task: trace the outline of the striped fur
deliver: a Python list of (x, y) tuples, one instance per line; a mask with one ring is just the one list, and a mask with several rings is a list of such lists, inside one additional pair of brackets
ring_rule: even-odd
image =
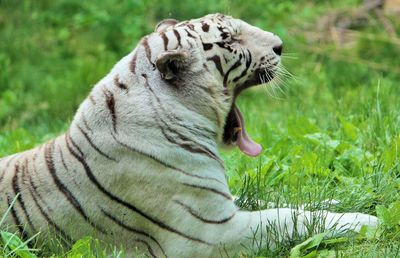
[[(298, 210), (296, 226), (292, 219), (295, 211), (288, 209), (277, 209), (254, 212), (239, 211), (234, 203), (225, 178), (224, 165), (219, 155), (218, 146), (222, 145), (225, 122), (238, 93), (245, 88), (261, 83), (257, 70), (263, 69), (273, 76), (281, 59), (271, 49), (282, 42), (278, 37), (232, 17), (217, 14), (179, 23), (171, 19), (160, 23), (155, 32), (143, 38), (135, 49), (125, 57), (97, 84), (78, 110), (68, 131), (63, 135), (39, 147), (0, 160), (0, 212), (4, 212), (15, 197), (19, 195), (6, 221), (7, 226), (14, 227), (26, 238), (40, 231), (55, 231), (68, 244), (88, 234), (125, 248), (129, 254), (138, 248), (151, 257), (217, 257), (236, 254), (244, 246), (252, 246), (252, 237), (261, 238), (272, 224), (289, 235), (295, 231), (302, 233), (306, 231), (303, 223), (313, 217), (313, 213)], [(361, 214), (336, 214), (322, 211), (327, 218), (322, 222), (326, 228), (333, 226), (343, 229), (359, 229), (361, 224), (377, 224), (374, 217)], [(261, 242), (271, 246), (286, 235), (282, 233), (277, 239)]]

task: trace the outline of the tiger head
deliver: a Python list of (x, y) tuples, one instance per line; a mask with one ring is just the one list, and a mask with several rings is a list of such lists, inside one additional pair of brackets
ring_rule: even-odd
[[(242, 20), (220, 14), (212, 14), (201, 18), (180, 22), (170, 19), (160, 22), (153, 33), (143, 38), (137, 48), (115, 69), (117, 74), (123, 67), (129, 66), (129, 70), (125, 75), (120, 73), (118, 79), (122, 85), (126, 82), (129, 86), (133, 74), (149, 89), (148, 93), (155, 96), (145, 98), (158, 107), (160, 111), (150, 111), (158, 117), (158, 123), (165, 124), (162, 120), (169, 120), (173, 118), (176, 123), (175, 127), (180, 126), (179, 121), (186, 121), (192, 128), (183, 133), (182, 142), (187, 142), (194, 137), (200, 138), (204, 136), (214, 138), (217, 145), (228, 146), (237, 145), (241, 151), (250, 156), (257, 156), (261, 151), (261, 146), (253, 141), (246, 132), (242, 114), (235, 103), (236, 98), (244, 89), (270, 81), (276, 74), (278, 70), (282, 48), (282, 41), (278, 36), (250, 25)], [(142, 123), (150, 124), (150, 120)], [(170, 140), (174, 140), (172, 132)], [(165, 130), (164, 136), (168, 136)]]
[[(216, 122), (220, 122), (219, 126), (224, 127), (221, 136), (222, 142), (228, 145), (236, 143), (244, 153), (254, 156), (261, 152), (261, 147), (252, 141), (246, 133), (242, 114), (235, 104), (236, 97), (246, 88), (268, 82), (273, 78), (277, 71), (282, 50), (282, 42), (279, 37), (269, 32), (264, 31), (241, 20), (220, 14), (206, 16), (202, 18), (178, 23), (177, 21), (169, 19), (161, 22), (156, 26), (156, 33), (160, 34), (165, 52), (161, 53), (156, 62), (156, 66), (164, 79), (172, 84), (182, 85), (186, 81), (186, 87), (193, 87), (197, 86), (195, 81), (197, 76), (204, 78), (206, 73), (214, 78), (201, 86), (207, 88), (215, 98), (225, 99), (218, 108), (226, 111), (226, 105), (230, 105), (227, 112), (216, 113)], [(222, 116), (222, 124), (219, 120), (218, 115)], [(170, 38), (177, 42), (170, 43)]]

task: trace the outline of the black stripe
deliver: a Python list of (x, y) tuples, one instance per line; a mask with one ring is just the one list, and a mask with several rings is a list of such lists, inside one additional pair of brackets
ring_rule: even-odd
[(228, 77), (231, 71), (232, 71), (238, 67), (240, 66), (241, 62), (241, 58), (238, 60), (237, 60), (227, 72), (224, 77), (223, 83), (224, 87), (227, 87), (227, 83)]
[[(212, 136), (212, 137), (216, 137), (217, 135), (217, 133), (207, 128), (202, 127), (198, 127), (194, 126), (192, 127), (188, 125), (184, 124), (184, 121), (178, 117), (173, 114), (170, 114), (166, 113), (167, 117), (175, 124), (193, 133), (194, 134), (196, 134), (206, 138)], [(198, 87), (210, 94), (209, 89), (210, 88), (203, 89), (202, 87)], [(165, 112), (165, 110), (161, 105), (160, 108), (162, 108)], [(204, 131), (208, 133), (208, 135), (203, 132)], [(213, 108), (214, 110), (214, 107), (210, 107)]]
[[(218, 136), (216, 135), (218, 134), (214, 131), (204, 127), (198, 127), (194, 125), (192, 127), (188, 125), (184, 124), (184, 121), (178, 117), (173, 114), (168, 114), (167, 112), (167, 117), (175, 121), (172, 122), (177, 125), (188, 130), (195, 134), (200, 135), (204, 137), (209, 137), (210, 135), (214, 137)], [(209, 93), (209, 89), (208, 86), (205, 90)], [(161, 105), (159, 106), (164, 110), (165, 110)], [(207, 134), (209, 135), (204, 134), (203, 132), (209, 133)], [(210, 107), (213, 108), (214, 110), (214, 107)]]
[(195, 28), (193, 24), (190, 23), (186, 25), (190, 30), (195, 31)]
[[(70, 172), (64, 158), (63, 149), (61, 148), (59, 148), (59, 153), (62, 164), (66, 172), (68, 173)], [(77, 182), (75, 177), (72, 177), (73, 182), (74, 180), (75, 185), (79, 186), (81, 184)]]
[(205, 223), (212, 224), (222, 224), (227, 222), (231, 220), (235, 215), (235, 213), (234, 213), (230, 216), (224, 219), (216, 220), (214, 220), (206, 219), (202, 217), (195, 211), (189, 206), (177, 200), (175, 200), (173, 201), (181, 206), (194, 217), (199, 220)]
[(213, 45), (213, 44), (206, 43), (202, 43), (203, 47), (204, 50), (207, 51), (212, 49)]
[[(32, 178), (30, 173), (27, 173), (31, 187), (33, 187), (33, 189), (39, 200), (41, 202), (44, 204), (46, 204), (41, 195), (38, 191), (38, 187), (37, 186), (34, 182), (33, 178)], [(40, 175), (38, 174), (35, 163), (38, 156), (38, 153), (36, 152), (32, 160), (33, 165), (32, 166), (32, 173), (34, 173), (38, 179), (39, 185), (43, 185), (44, 184), (39, 178)], [(47, 206), (46, 207), (46, 208), (50, 213), (54, 211), (53, 210), (51, 207)], [(40, 147), (40, 151), (42, 150)]]
[[(151, 257), (156, 258), (158, 257), (154, 254), (154, 252), (151, 247), (150, 244), (149, 245), (146, 241), (139, 239), (134, 239), (135, 242), (138, 242), (143, 244), (147, 247), (148, 251), (151, 256)], [(164, 255), (165, 257), (167, 256), (165, 255)]]
[(184, 29), (186, 32), (188, 37), (190, 37), (195, 39), (197, 38), (186, 29)]
[[(67, 138), (71, 138), (72, 140), (72, 137), (69, 132), (69, 129), (65, 134), (65, 141), (67, 141)], [(79, 151), (80, 156), (84, 157), (84, 159), (86, 155), (79, 149), (76, 151)]]
[(164, 49), (166, 52), (168, 48), (168, 44), (169, 40), (165, 32), (161, 32), (160, 34), (163, 40), (164, 48)]
[(186, 183), (182, 183), (183, 185), (194, 188), (203, 190), (210, 191), (221, 196), (225, 198), (225, 199), (232, 200), (232, 196), (230, 194), (222, 192), (216, 189), (209, 187), (198, 185), (190, 184)]
[(222, 32), (220, 35), (223, 40), (226, 40), (224, 39), (228, 38), (229, 34), (228, 32)]
[(95, 150), (102, 156), (108, 159), (114, 161), (118, 161), (115, 158), (111, 157), (99, 149), (93, 142), (90, 138), (88, 134), (77, 124), (76, 125), (79, 131), (83, 134), (85, 138), (89, 143), (90, 146)]
[[(21, 222), (16, 212), (16, 211), (13, 206), (11, 206), (12, 202), (12, 201), (11, 197), (7, 195), (7, 202), (9, 207), (11, 207), (11, 212), (12, 217), (14, 221), (15, 226), (16, 225), (22, 239), (27, 239), (27, 234), (23, 227)], [(19, 198), (18, 196), (17, 198)]]
[(114, 84), (121, 89), (126, 90), (128, 89), (127, 85), (123, 83), (119, 80), (118, 76), (117, 74), (114, 78)]
[(31, 195), (36, 205), (40, 212), (47, 222), (49, 224), (56, 229), (57, 233), (61, 235), (64, 239), (63, 240), (68, 244), (70, 244), (74, 242), (72, 238), (61, 229), (55, 222), (51, 220), (49, 216), (43, 209), (40, 205), (36, 196), (37, 194), (39, 198), (42, 199), (42, 198), (39, 193), (38, 194), (37, 188), (33, 182), (32, 178), (29, 176), (30, 185), (33, 186), (29, 188)]
[(248, 53), (248, 57), (246, 59), (246, 67), (244, 71), (237, 77), (233, 79), (233, 82), (236, 82), (246, 75), (247, 72), (251, 64), (252, 60), (252, 56), (250, 51), (248, 50), (247, 49)]
[[(197, 142), (179, 133), (168, 125), (159, 115), (159, 121), (165, 126), (166, 126), (168, 131), (176, 135), (174, 136), (176, 137), (169, 136), (165, 130), (161, 125), (159, 127), (164, 136), (169, 142), (182, 148), (190, 152), (205, 155), (212, 159), (216, 160), (223, 168), (224, 166), (223, 161), (219, 158), (217, 154), (214, 153), (205, 146), (204, 146)], [(178, 138), (181, 142), (179, 142), (174, 139)]]
[(217, 55), (214, 56), (206, 59), (208, 60), (206, 61), (212, 61), (214, 62), (217, 69), (222, 77), (224, 77), (224, 72), (221, 64), (221, 60), (219, 56)]
[(181, 37), (179, 33), (176, 29), (173, 29), (173, 32), (176, 37), (178, 42), (178, 46), (181, 47), (182, 46), (181, 43)]
[[(25, 203), (22, 197), (22, 193), (20, 189), (18, 180), (19, 176), (17, 176), (21, 173), (19, 163), (15, 164), (15, 173), (12, 179), (12, 187), (15, 195), (20, 194), (17, 200), (18, 204), (19, 203), (24, 214), (27, 219), (29, 225), (32, 230), (32, 232), (36, 232), (35, 228), (33, 224), (30, 216), (26, 208)], [(23, 171), (27, 170), (26, 169), (26, 165), (27, 159), (25, 159), (25, 162), (23, 167), (22, 168)]]
[(64, 168), (68, 173), (69, 171), (69, 170), (66, 164), (63, 153), (62, 148), (59, 148), (60, 158)]
[(69, 202), (87, 222), (91, 225), (97, 230), (103, 233), (107, 232), (104, 229), (92, 222), (83, 209), (81, 205), (74, 195), (68, 190), (68, 189), (62, 182), (57, 175), (56, 169), (54, 163), (53, 156), (54, 146), (54, 141), (53, 141), (48, 144), (45, 147), (44, 154), (45, 152), (45, 159), (47, 167), (52, 178), (55, 184), (61, 193), (63, 193), (66, 198)]
[[(67, 142), (67, 146), (72, 155), (80, 162), (83, 167), (85, 171), (87, 176), (95, 186), (109, 198), (136, 213), (140, 215), (161, 228), (193, 241), (208, 245), (212, 244), (205, 241), (195, 237), (190, 236), (186, 234), (175, 229), (161, 221), (145, 213), (133, 205), (121, 199), (104, 188), (97, 179), (92, 172), (86, 161), (73, 150), (68, 141)], [(73, 142), (71, 138), (69, 139), (74, 148), (79, 149), (79, 147)]]
[(151, 57), (151, 50), (149, 46), (148, 39), (147, 37), (144, 37), (143, 41), (142, 39), (142, 44), (145, 50), (146, 56), (149, 62), (153, 67), (154, 68), (155, 68), (155, 64), (152, 62)]
[(112, 92), (106, 89), (103, 89), (103, 92), (106, 98), (106, 103), (108, 108), (111, 115), (113, 128), (114, 132), (116, 132), (117, 119), (116, 115), (115, 104), (115, 100), (114, 96)]
[(93, 131), (90, 127), (88, 123), (84, 114), (85, 113), (81, 113), (82, 115), (81, 117), (84, 125), (87, 130), (91, 133), (93, 133)]
[(228, 44), (224, 42), (215, 42), (215, 44), (219, 46), (219, 47), (224, 49), (230, 52), (231, 53), (235, 50)]
[(113, 221), (118, 225), (126, 230), (146, 237), (149, 238), (155, 242), (161, 250), (164, 256), (166, 256), (166, 255), (162, 247), (158, 241), (152, 236), (146, 232), (143, 231), (132, 227), (126, 224), (125, 224), (120, 220), (119, 220), (110, 213), (101, 208), (102, 213), (107, 217)]
[(202, 29), (204, 32), (208, 32), (210, 27), (206, 22), (201, 22), (202, 24)]
[[(186, 142), (191, 142), (191, 140), (179, 134), (175, 131), (169, 127), (168, 126), (169, 131), (176, 134), (176, 136), (183, 141), (187, 141), (182, 143), (175, 141), (175, 137), (169, 136), (165, 130), (161, 125), (160, 129), (165, 138), (171, 143), (180, 147), (190, 152), (200, 154), (204, 154), (213, 159), (221, 163), (222, 161), (216, 156), (211, 152), (205, 148), (194, 146), (191, 144)], [(165, 125), (167, 124), (163, 120), (159, 120)]]
[(136, 73), (136, 63), (137, 57), (137, 53), (136, 50), (131, 61), (130, 62), (130, 66), (129, 64), (130, 70), (132, 73)]
[(151, 159), (160, 164), (168, 168), (180, 173), (184, 174), (184, 175), (200, 179), (207, 180), (211, 180), (219, 183), (225, 185), (225, 183), (215, 178), (197, 175), (195, 174), (191, 174), (180, 169), (169, 164), (150, 154), (144, 152), (131, 146), (127, 145), (127, 144), (120, 141), (116, 138), (114, 134), (112, 134), (113, 137), (116, 142), (127, 149), (131, 151), (139, 154)]
[(205, 147), (199, 144), (199, 146), (194, 145), (189, 143), (194, 141), (180, 134), (168, 126), (163, 120), (159, 119), (165, 126), (167, 126), (168, 130), (176, 135), (179, 139), (183, 141), (183, 143), (175, 140), (175, 137), (170, 136), (166, 133), (165, 129), (161, 126), (159, 127), (161, 131), (164, 136), (169, 142), (182, 148), (190, 152), (205, 155), (215, 160), (221, 164), (222, 167), (223, 165), (223, 161), (216, 155)]
[(224, 54), (222, 55), (225, 62), (227, 65), (229, 62), (230, 58), (229, 58)]
[[(224, 27), (222, 26), (217, 26), (217, 29), (221, 32), (225, 31), (224, 30)], [(220, 25), (219, 23), (218, 25)]]

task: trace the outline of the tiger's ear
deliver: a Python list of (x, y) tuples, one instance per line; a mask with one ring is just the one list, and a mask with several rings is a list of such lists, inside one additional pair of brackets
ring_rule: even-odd
[(163, 20), (157, 24), (155, 28), (155, 32), (160, 32), (164, 31), (169, 27), (174, 25), (178, 23), (178, 21), (174, 19), (165, 19)]
[(181, 50), (171, 50), (163, 53), (159, 55), (156, 61), (156, 66), (160, 73), (162, 78), (166, 80), (171, 80), (177, 77), (178, 73), (184, 69), (186, 65), (189, 58), (189, 54), (187, 51)]

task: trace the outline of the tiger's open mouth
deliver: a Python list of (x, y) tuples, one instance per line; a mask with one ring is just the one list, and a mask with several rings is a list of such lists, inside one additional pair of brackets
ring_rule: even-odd
[(261, 69), (257, 69), (253, 75), (247, 80), (242, 84), (236, 87), (234, 93), (234, 98), (232, 106), (230, 111), (226, 119), (225, 128), (224, 126), (223, 142), (228, 145), (237, 145), (241, 151), (247, 155), (255, 157), (259, 155), (262, 151), (261, 145), (252, 140), (250, 136), (247, 133), (243, 116), (240, 110), (235, 102), (240, 93), (244, 90), (250, 87), (255, 86), (266, 83), (272, 80), (274, 76), (274, 72), (269, 70)]

